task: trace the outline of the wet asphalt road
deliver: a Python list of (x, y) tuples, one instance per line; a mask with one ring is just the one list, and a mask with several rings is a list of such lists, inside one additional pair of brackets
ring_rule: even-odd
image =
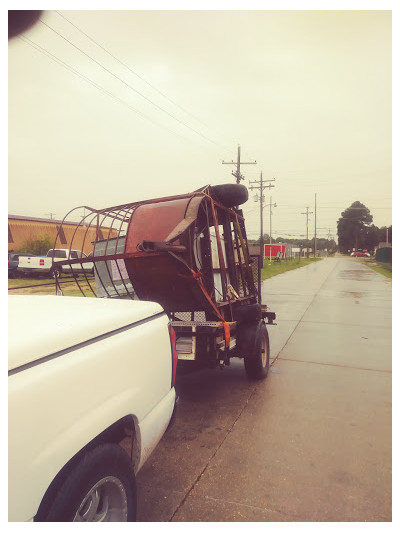
[(391, 281), (365, 266), (356, 258), (337, 257), (327, 259), (263, 282), (263, 302), (276, 312), (278, 325), (269, 327), (272, 365), (267, 380), (251, 383), (246, 377), (242, 361), (234, 359), (229, 368), (198, 372), (178, 378), (176, 387), (181, 400), (175, 425), (164, 437), (138, 476), (138, 521), (265, 521), (280, 522), (303, 521), (391, 521)]

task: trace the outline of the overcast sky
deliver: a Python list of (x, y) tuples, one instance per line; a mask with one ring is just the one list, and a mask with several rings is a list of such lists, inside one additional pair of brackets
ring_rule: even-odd
[[(9, 214), (62, 218), (72, 208), (81, 205), (101, 208), (139, 200), (189, 192), (207, 184), (234, 183), (233, 166), (221, 162), (235, 160), (239, 143), (244, 161), (258, 164), (241, 166), (245, 185), (254, 180), (275, 178), (274, 187), (265, 191), (264, 230), (269, 234), (269, 202), (273, 197), (272, 236), (295, 237), (306, 234), (306, 206), (314, 212), (314, 199), (317, 194), (317, 236), (336, 236), (336, 223), (342, 211), (358, 199), (370, 209), (377, 226), (391, 225), (391, 119), (391, 11), (46, 11), (36, 27), (9, 42)], [(259, 206), (252, 193), (244, 208), (249, 238), (259, 237)], [(309, 236), (314, 236), (314, 214), (309, 215)]]

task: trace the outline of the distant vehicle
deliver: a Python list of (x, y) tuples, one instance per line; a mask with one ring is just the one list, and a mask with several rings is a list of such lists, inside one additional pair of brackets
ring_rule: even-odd
[(16, 276), (20, 273), (16, 270), (18, 269), (19, 257), (24, 256), (28, 257), (32, 254), (18, 253), (8, 253), (8, 277), (11, 278), (18, 277)]
[(353, 257), (370, 257), (370, 254), (367, 252), (362, 252), (356, 251), (358, 252), (352, 252), (350, 255)]
[(27, 254), (19, 260), (18, 271), (27, 274), (47, 275), (53, 278), (58, 278), (63, 273), (67, 274), (76, 273), (84, 273), (91, 274), (93, 271), (93, 263), (78, 263), (71, 265), (56, 265), (55, 263), (68, 259), (73, 259), (87, 258), (86, 254), (82, 251), (78, 250), (62, 249), (50, 249), (45, 256), (36, 256)]

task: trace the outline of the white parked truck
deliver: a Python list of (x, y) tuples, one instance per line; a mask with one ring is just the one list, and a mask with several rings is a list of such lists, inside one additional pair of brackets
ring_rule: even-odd
[(135, 519), (136, 507), (135, 476), (166, 430), (174, 413), (176, 401), (174, 385), (177, 358), (175, 344), (175, 335), (161, 306), (154, 302), (49, 296), (9, 296), (9, 521), (131, 521)]
[(93, 271), (93, 263), (89, 262), (69, 265), (58, 265), (55, 263), (69, 259), (87, 258), (85, 253), (79, 250), (61, 249), (50, 249), (45, 256), (20, 256), (19, 258), (17, 272), (25, 274), (47, 275), (53, 278), (59, 277), (61, 273), (70, 274), (86, 273), (90, 275)]

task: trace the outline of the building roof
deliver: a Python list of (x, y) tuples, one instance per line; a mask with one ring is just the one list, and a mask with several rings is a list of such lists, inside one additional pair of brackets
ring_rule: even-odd
[(8, 217), (9, 221), (10, 219), (17, 220), (21, 220), (29, 222), (41, 222), (45, 223), (62, 224), (70, 224), (75, 226), (76, 225), (80, 223), (78, 222), (71, 222), (54, 219), (42, 218), (28, 216), (16, 215), (9, 214)]

